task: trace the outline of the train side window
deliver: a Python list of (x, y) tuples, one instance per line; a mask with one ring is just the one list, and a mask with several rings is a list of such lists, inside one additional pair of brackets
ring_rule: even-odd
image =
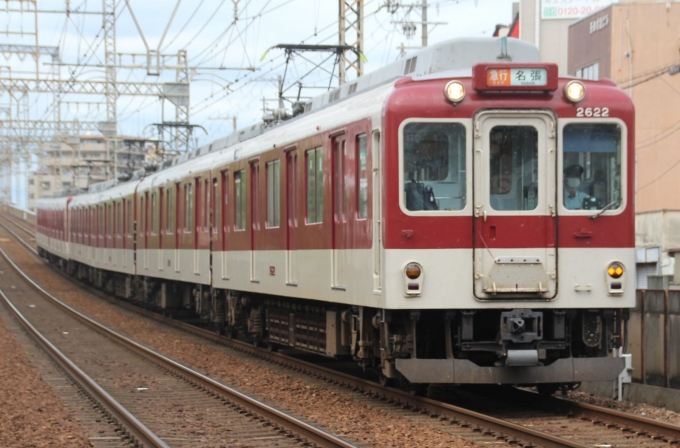
[(129, 199), (128, 204), (128, 224), (127, 222), (128, 228), (128, 235), (132, 237), (133, 231), (134, 214), (133, 211), (133, 201)]
[(234, 173), (235, 201), (235, 221), (234, 225), (236, 230), (245, 230), (246, 226), (246, 187), (245, 170), (241, 170)]
[(218, 194), (218, 182), (217, 177), (213, 178), (211, 206), (210, 208), (212, 215), (212, 229), (213, 233), (217, 233), (218, 221), (218, 212), (217, 208), (218, 200), (217, 202)]
[(185, 212), (184, 233), (192, 233), (193, 204), (193, 200), (192, 183), (188, 183), (184, 185), (185, 199)]
[(158, 196), (158, 192), (154, 192), (152, 195), (152, 207), (151, 211), (152, 215), (152, 234), (157, 236), (159, 229), (159, 217)]
[(307, 211), (307, 216), (306, 218), (307, 224), (321, 223), (323, 220), (323, 157), (322, 148), (320, 147), (305, 152), (305, 158), (307, 170), (306, 183)]
[(251, 217), (253, 230), (259, 230), (260, 226), (260, 176), (259, 163), (253, 163), (251, 166)]
[(226, 238), (226, 234), (229, 228), (229, 173), (225, 171), (221, 173), (222, 179), (222, 199), (220, 207), (222, 222), (221, 220), (222, 230), (223, 236), (222, 237), (223, 247), (226, 247), (225, 242)]
[(356, 190), (357, 194), (357, 218), (362, 220), (367, 218), (368, 206), (368, 183), (367, 160), (367, 134), (361, 134), (356, 137), (356, 158), (357, 166), (356, 170), (357, 174), (356, 178), (357, 182)]
[[(608, 210), (615, 210), (621, 207), (622, 189), (621, 128), (618, 124), (610, 123), (573, 123), (565, 125), (563, 132), (562, 176), (563, 198), (563, 206), (569, 210), (599, 210), (607, 207)], [(584, 175), (592, 172), (590, 176)]]
[(266, 163), (267, 179), (267, 227), (271, 228), (280, 227), (280, 164), (279, 160), (277, 160)]
[(118, 213), (117, 228), (118, 226), (117, 234), (122, 237), (124, 232), (123, 231), (123, 226), (124, 218), (123, 220), (124, 210), (124, 200), (123, 200), (117, 204), (118, 208)]
[(404, 206), (408, 211), (462, 210), (466, 204), (466, 127), (460, 123), (442, 122), (411, 122), (404, 126), (402, 135), (403, 153)]
[(203, 207), (204, 213), (204, 231), (209, 233), (209, 229), (211, 221), (210, 219), (212, 207), (211, 206), (211, 190), (209, 184), (209, 179), (205, 179), (204, 184), (204, 209)]
[(166, 196), (166, 234), (171, 236), (174, 232), (173, 230), (174, 228), (174, 221), (173, 204), (174, 204), (172, 199), (173, 195), (173, 188), (171, 187), (167, 189)]

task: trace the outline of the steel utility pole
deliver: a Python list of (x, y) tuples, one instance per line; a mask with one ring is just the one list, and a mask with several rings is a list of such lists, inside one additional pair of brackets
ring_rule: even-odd
[(421, 28), (422, 33), (421, 34), (421, 40), (422, 44), (421, 44), (423, 48), (428, 46), (428, 37), (427, 14), (427, 0), (422, 0), (422, 22), (423, 24)]
[(345, 50), (341, 53), (339, 64), (339, 84), (344, 84), (347, 80), (347, 75), (353, 71), (356, 77), (363, 75), (363, 38), (364, 28), (363, 24), (364, 14), (364, 0), (339, 0), (339, 45), (353, 47), (357, 50), (356, 52)]
[(410, 12), (419, 7), (421, 10), (421, 19), (420, 23), (421, 29), (421, 47), (407, 47), (403, 46), (397, 47), (404, 53), (404, 49), (410, 49), (423, 48), (428, 46), (429, 29), (429, 25), (435, 26), (448, 24), (445, 22), (428, 22), (428, 0), (423, 0), (419, 3), (408, 4), (394, 3), (390, 0), (388, 0), (380, 8), (384, 7), (393, 15), (402, 8), (406, 9), (406, 16), (401, 20), (391, 21), (392, 24), (402, 25), (403, 32), (409, 40), (414, 37), (416, 30), (416, 23), (407, 19)]
[(117, 133), (117, 107), (116, 66), (116, 49), (115, 14), (116, 0), (103, 0), (103, 23), (105, 54), (105, 77), (106, 83), (105, 87), (106, 107), (106, 122), (100, 131), (106, 137), (107, 159), (113, 162), (113, 173), (109, 164), (106, 169), (106, 179), (117, 178), (116, 142), (115, 140)]

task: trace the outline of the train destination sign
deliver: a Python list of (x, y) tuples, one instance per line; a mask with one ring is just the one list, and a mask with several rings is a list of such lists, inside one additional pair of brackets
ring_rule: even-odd
[(509, 86), (547, 86), (547, 69), (543, 68), (526, 68), (520, 67), (518, 68), (488, 68), (486, 74), (486, 82), (488, 87)]
[(486, 91), (505, 91), (509, 92), (526, 91), (540, 91), (544, 92), (555, 91), (558, 87), (558, 72), (557, 65), (553, 63), (483, 63), (473, 66), (473, 76), (472, 83), (474, 89), (481, 92)]

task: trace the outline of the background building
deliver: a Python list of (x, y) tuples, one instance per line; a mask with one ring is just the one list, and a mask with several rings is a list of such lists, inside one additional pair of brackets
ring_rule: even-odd
[(115, 170), (115, 178), (124, 178), (131, 175), (133, 171), (144, 168), (146, 164), (152, 162), (147, 159), (156, 152), (156, 140), (141, 137), (121, 136), (116, 137), (117, 142), (114, 161), (107, 154), (107, 146), (104, 136), (98, 135), (85, 135), (60, 143), (47, 143), (43, 145), (37, 161), (39, 168), (28, 176), (28, 210), (35, 210), (35, 200), (44, 197), (51, 197), (61, 191), (68, 190), (87, 189), (91, 184), (107, 180), (107, 170)]
[(557, 63), (560, 74), (566, 74), (568, 70), (569, 38), (569, 25), (577, 20), (611, 4), (613, 0), (521, 0), (520, 4), (519, 35), (520, 39), (528, 41), (538, 45), (541, 61)]

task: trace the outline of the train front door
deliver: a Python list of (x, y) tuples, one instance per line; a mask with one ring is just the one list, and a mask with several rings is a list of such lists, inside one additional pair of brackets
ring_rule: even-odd
[(473, 221), (474, 243), (474, 289), (477, 299), (500, 300), (518, 298), (553, 299), (557, 291), (556, 196), (556, 157), (555, 118), (550, 114), (539, 111), (510, 111), (496, 112), (484, 111), (476, 116), (474, 126), (474, 217)]

